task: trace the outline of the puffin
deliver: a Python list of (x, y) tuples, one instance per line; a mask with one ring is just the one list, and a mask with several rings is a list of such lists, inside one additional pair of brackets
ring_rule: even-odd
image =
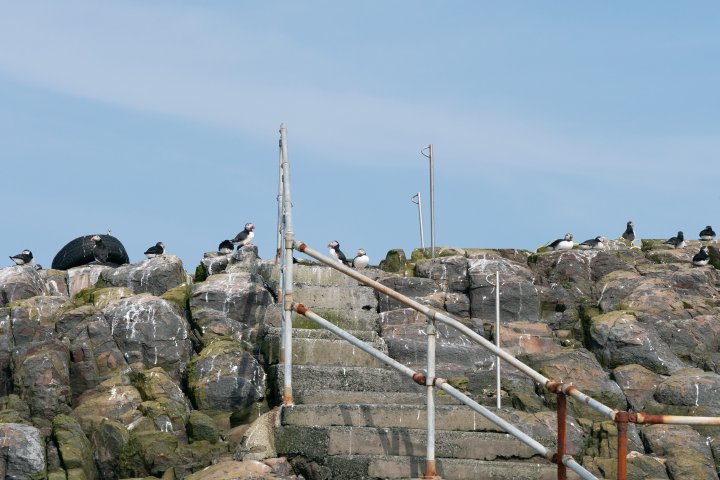
[(364, 249), (360, 248), (357, 251), (355, 256), (352, 261), (352, 266), (357, 269), (362, 269), (366, 268), (369, 264), (370, 260), (366, 253)]
[(632, 245), (632, 244), (636, 238), (636, 237), (634, 229), (634, 225), (632, 221), (628, 221), (627, 224), (626, 229), (623, 233), (621, 237), (630, 244)]
[(165, 246), (163, 242), (158, 242), (153, 246), (149, 247), (144, 253), (144, 254), (148, 259), (157, 257), (158, 256), (163, 255)]
[(218, 248), (218, 252), (221, 254), (229, 254), (233, 252), (234, 246), (233, 242), (230, 240), (224, 240), (219, 244)]
[(594, 239), (590, 239), (583, 242), (579, 244), (579, 248), (584, 250), (597, 249), (604, 249), (605, 247), (606, 238), (602, 236), (599, 236)]
[(109, 254), (109, 249), (104, 243), (100, 235), (95, 235), (90, 239), (94, 242), (94, 246), (92, 251), (94, 259), (97, 263), (104, 263), (107, 261)]
[(711, 241), (715, 239), (716, 235), (716, 234), (710, 225), (709, 225), (699, 233), (700, 240), (707, 241)]
[(247, 245), (251, 245), (254, 237), (254, 233), (255, 225), (252, 223), (246, 223), (244, 229), (235, 236), (231, 241), (235, 245), (239, 248)]
[(571, 233), (567, 233), (563, 239), (558, 239), (549, 244), (548, 248), (552, 250), (568, 250), (572, 249), (574, 245), (573, 241), (573, 236)]
[(703, 246), (698, 253), (693, 256), (692, 261), (694, 265), (699, 266), (706, 266), (709, 262), (708, 246)]
[(23, 265), (32, 263), (33, 256), (32, 252), (28, 249), (24, 249), (21, 253), (8, 257), (17, 265)]
[(344, 253), (340, 249), (340, 243), (336, 240), (332, 240), (328, 245), (330, 256), (336, 260), (344, 264), (350, 264), (350, 263)]
[(669, 238), (669, 239), (665, 242), (664, 243), (673, 247), (674, 248), (682, 248), (687, 245), (684, 239), (684, 235), (682, 231), (678, 231), (677, 236)]

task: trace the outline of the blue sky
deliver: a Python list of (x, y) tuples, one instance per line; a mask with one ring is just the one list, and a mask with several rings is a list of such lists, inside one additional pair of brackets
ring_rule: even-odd
[(192, 271), (204, 254), (254, 221), (261, 258), (272, 258), (276, 241), (278, 128), (287, 124), (296, 238), (320, 250), (336, 238), (347, 255), (363, 246), (375, 265), (389, 249), (419, 247), (417, 212), (409, 197), (420, 190), (424, 199), (426, 241), (429, 245), (428, 163), (419, 149), (434, 144), (437, 245), (533, 249), (570, 231), (578, 242), (599, 235), (617, 238), (631, 219), (642, 238), (667, 238), (682, 229), (692, 239), (707, 223), (719, 228), (720, 66), (719, 4), (715, 2), (352, 2), (131, 2), (0, 2), (0, 148), (4, 202), (0, 251), (9, 256), (29, 247), (39, 263), (48, 267), (60, 247), (77, 236), (113, 230), (136, 262), (146, 248), (160, 240)]

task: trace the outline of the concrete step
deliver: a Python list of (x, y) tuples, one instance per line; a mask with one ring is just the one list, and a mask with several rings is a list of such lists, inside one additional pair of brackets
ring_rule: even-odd
[[(426, 394), (422, 387), (418, 386), (417, 392), (380, 392), (374, 391), (370, 392), (331, 390), (306, 390), (294, 388), (293, 393), (295, 404), (343, 404), (347, 405), (360, 404), (383, 404), (422, 405), (426, 405)], [(461, 404), (458, 400), (448, 395), (436, 395), (436, 404)], [(490, 398), (480, 403), (484, 405), (494, 405), (494, 399)]]
[[(292, 388), (306, 391), (318, 391), (333, 390), (353, 392), (423, 392), (423, 386), (417, 384), (410, 378), (396, 370), (386, 367), (373, 367), (318, 365), (292, 365)], [(271, 380), (276, 380), (279, 386), (284, 384), (284, 366), (274, 365), (270, 367)]]
[[(308, 329), (293, 329), (292, 355), (293, 365), (325, 365), (382, 367), (383, 363), (361, 349), (341, 339), (329, 331)], [(265, 335), (261, 348), (268, 362), (272, 364), (279, 362), (279, 355), (281, 339), (281, 329), (270, 327)], [(349, 331), (352, 335), (383, 353), (387, 353), (387, 348), (382, 338), (374, 331)]]
[[(276, 429), (275, 444), (279, 455), (286, 456), (304, 455), (322, 462), (325, 457), (335, 455), (364, 455), (425, 457), (427, 447), (427, 432), (423, 429), (360, 427), (337, 426), (327, 427), (286, 425)], [(493, 432), (477, 432), (436, 430), (435, 451), (437, 457), (482, 460), (520, 460), (524, 461), (539, 457), (536, 452), (509, 434)]]
[[(317, 404), (313, 405), (297, 405), (283, 408), (281, 415), (281, 425), (314, 426), (344, 426), (425, 429), (427, 424), (426, 406), (422, 404), (413, 405), (391, 404)], [(436, 413), (435, 422), (437, 430), (472, 431), (478, 431), (502, 433), (503, 430), (470, 408), (464, 405), (436, 405)], [(502, 417), (508, 416), (502, 409), (498, 414)], [(498, 409), (490, 408), (493, 413)]]

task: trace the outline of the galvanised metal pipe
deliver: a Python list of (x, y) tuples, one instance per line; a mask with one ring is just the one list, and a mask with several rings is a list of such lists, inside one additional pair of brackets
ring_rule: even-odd
[(562, 462), (562, 458), (566, 455), (566, 434), (567, 428), (566, 421), (567, 401), (565, 393), (557, 393), (557, 400), (557, 458), (556, 458), (558, 467), (557, 474), (558, 480), (567, 480), (567, 470), (565, 466)]
[[(496, 315), (495, 344), (498, 349), (500, 348), (500, 272), (496, 270), (496, 279), (495, 284), (496, 294), (495, 299)], [(501, 409), (501, 362), (499, 357), (496, 357), (496, 407)]]
[(619, 411), (611, 408), (583, 393), (570, 384), (566, 384), (562, 382), (554, 381), (550, 381), (545, 384), (545, 386), (549, 392), (556, 393), (563, 393), (574, 398), (606, 416), (610, 419), (614, 421)]
[(287, 151), (287, 130), (284, 124), (281, 124), (280, 133), (280, 141), (282, 168), (283, 196), (283, 233), (285, 250), (284, 255), (283, 296), (283, 327), (284, 333), (283, 338), (284, 376), (283, 405), (294, 405), (292, 387), (292, 314), (293, 292), (293, 258), (294, 236), (292, 226), (292, 206), (290, 192), (290, 175)]
[[(276, 248), (275, 263), (278, 264), (281, 258), (284, 258), (281, 254), (283, 250), (283, 208), (284, 210), (283, 201), (283, 174), (282, 170), (283, 166), (283, 159), (282, 146), (279, 140), (279, 168), (277, 201), (278, 205), (277, 222), (277, 243)], [(282, 267), (280, 271), (282, 272)]]
[(642, 412), (628, 413), (628, 421), (632, 423), (641, 424), (674, 424), (697, 425), (720, 425), (720, 417), (696, 417), (669, 415), (646, 414)]
[(427, 372), (425, 386), (426, 384), (427, 408), (427, 445), (425, 478), (431, 478), (436, 476), (435, 443), (435, 405), (434, 388), (433, 384), (435, 377), (436, 349), (436, 327), (433, 319), (428, 318), (426, 329), (427, 341)]

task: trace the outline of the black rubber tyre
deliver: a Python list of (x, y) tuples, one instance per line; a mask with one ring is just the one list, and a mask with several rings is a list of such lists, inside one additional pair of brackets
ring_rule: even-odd
[[(79, 266), (89, 264), (95, 261), (93, 253), (94, 242), (90, 239), (95, 235), (86, 235), (75, 239), (66, 244), (56, 255), (53, 260), (52, 265), (53, 269), (65, 270)], [(116, 238), (110, 235), (101, 234), (102, 241), (107, 246), (109, 253), (106, 264), (111, 265), (120, 265), (129, 263), (129, 258), (125, 249), (121, 242)]]

